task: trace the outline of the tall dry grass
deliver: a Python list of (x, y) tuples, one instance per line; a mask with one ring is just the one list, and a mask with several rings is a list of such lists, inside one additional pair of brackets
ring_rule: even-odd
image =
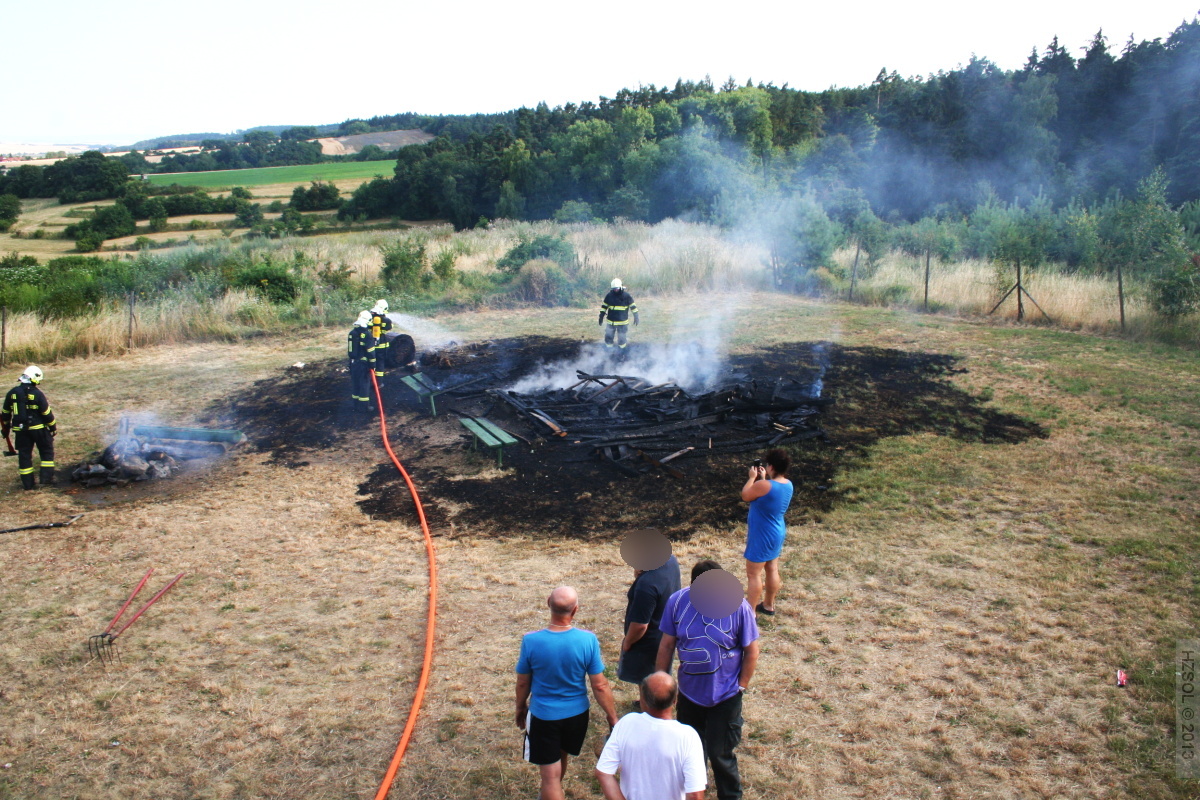
[[(601, 294), (613, 277), (621, 277), (639, 299), (682, 292), (770, 288), (764, 247), (732, 237), (714, 226), (670, 220), (654, 225), (632, 222), (609, 224), (499, 221), (489, 228), (457, 232), (445, 224), (391, 231), (364, 231), (282, 239), (193, 243), (161, 254), (214, 269), (228, 259), (249, 262), (266, 256), (277, 263), (295, 264), (314, 283), (321, 284), (320, 272), (342, 270), (353, 283), (350, 293), (307, 292), (291, 304), (273, 306), (252, 293), (234, 290), (214, 300), (201, 286), (173, 289), (137, 305), (133, 347), (197, 340), (228, 341), (298, 326), (346, 325), (354, 315), (355, 292), (363, 298), (378, 294), (383, 249), (403, 239), (420, 238), (431, 261), (447, 250), (454, 253), (456, 271), (478, 275), (495, 273), (495, 263), (521, 240), (544, 235), (565, 236), (581, 260), (575, 282)], [(50, 360), (65, 356), (124, 352), (128, 345), (128, 308), (118, 302), (85, 317), (41, 323), (34, 314), (10, 314), (6, 334), (7, 356), (14, 360)], [(1120, 332), (1115, 280), (1103, 276), (1071, 274), (1051, 265), (1027, 272), (1024, 285), (1056, 327), (1101, 332)], [(982, 316), (988, 313), (1014, 278), (987, 261), (971, 260), (950, 264), (933, 263), (929, 291), (930, 311)], [(871, 270), (861, 262), (855, 302), (920, 310), (923, 305), (924, 261), (894, 251)], [(1173, 322), (1155, 315), (1138, 284), (1127, 285), (1125, 336), (1200, 347), (1200, 324), (1193, 318)], [(853, 250), (836, 252), (830, 267), (819, 271), (827, 297), (847, 297)], [(487, 295), (453, 285), (441, 296), (423, 298), (424, 307), (477, 308), (488, 303)], [(1011, 296), (992, 318), (1013, 321), (1017, 307)], [(1026, 321), (1049, 325), (1035, 306), (1026, 302)]]
[[(1024, 271), (1022, 283), (1037, 305), (1024, 300), (1025, 320), (1034, 324), (1050, 324), (1067, 329), (1100, 332), (1120, 332), (1117, 280), (1107, 276), (1068, 272), (1054, 264)], [(947, 264), (931, 263), (929, 290), (930, 310), (986, 316), (1015, 281), (1015, 270), (984, 260), (975, 259)], [(922, 309), (924, 302), (924, 259), (892, 251), (871, 271), (862, 260), (855, 295), (856, 302)], [(1200, 329), (1194, 319), (1168, 321), (1154, 313), (1140, 284), (1127, 281), (1125, 288), (1126, 335), (1200, 345)], [(854, 250), (842, 250), (835, 254), (836, 269), (826, 282), (828, 290), (846, 297)], [(993, 313), (992, 318), (1009, 321), (1016, 320), (1017, 310), (1014, 293)]]

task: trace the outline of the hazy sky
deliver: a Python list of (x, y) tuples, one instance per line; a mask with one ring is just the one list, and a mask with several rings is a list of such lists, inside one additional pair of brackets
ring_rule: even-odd
[(977, 53), (1005, 68), (1019, 68), (1032, 48), (1044, 49), (1053, 36), (1078, 56), (1101, 27), (1117, 55), (1132, 34), (1137, 40), (1163, 38), (1200, 9), (1200, 0), (1093, 3), (1080, 0), (1013, 0), (981, 3), (945, 0), (826, 2), (744, 0), (740, 2), (615, 0), (599, 3), (541, 0), (429, 2), (315, 2), (311, 0), (214, 0), (186, 4), (144, 0), (0, 1), (4, 34), (0, 50), (0, 142), (123, 144), (154, 136), (196, 132), (230, 132), (259, 125), (321, 124), (398, 112), (461, 113), (501, 111), (546, 101), (551, 106), (614, 95), (619, 88), (711, 77), (718, 86), (729, 76), (812, 90), (869, 83), (883, 66), (909, 78), (956, 67)]

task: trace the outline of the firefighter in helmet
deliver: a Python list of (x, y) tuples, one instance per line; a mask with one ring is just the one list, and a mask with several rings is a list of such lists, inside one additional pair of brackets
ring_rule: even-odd
[(622, 352), (627, 346), (627, 331), (631, 312), (634, 326), (638, 325), (639, 321), (638, 309), (632, 297), (624, 286), (620, 278), (614, 278), (611, 283), (609, 292), (604, 297), (599, 316), (599, 324), (603, 326), (607, 317), (608, 324), (605, 331), (605, 347), (611, 347), (615, 344)]
[(390, 306), (386, 300), (381, 299), (367, 312), (371, 314), (370, 325), (370, 332), (376, 343), (376, 357), (374, 370), (377, 378), (383, 378), (388, 354), (389, 342), (383, 335), (392, 329), (393, 324), (387, 314)]
[(29, 490), (35, 489), (35, 469), (33, 465), (33, 448), (37, 446), (40, 463), (40, 481), (42, 485), (53, 485), (55, 481), (54, 438), (57, 432), (56, 420), (45, 395), (38, 386), (44, 378), (43, 372), (37, 365), (29, 365), (20, 376), (18, 385), (7, 393), (0, 411), (0, 427), (6, 440), (11, 431), (15, 432), (15, 446), (18, 456), (19, 470), (23, 488)]
[(376, 364), (376, 343), (371, 334), (371, 311), (362, 311), (356, 320), (348, 335), (347, 350), (349, 361), (352, 400), (357, 408), (369, 411), (371, 407), (372, 390), (370, 374)]

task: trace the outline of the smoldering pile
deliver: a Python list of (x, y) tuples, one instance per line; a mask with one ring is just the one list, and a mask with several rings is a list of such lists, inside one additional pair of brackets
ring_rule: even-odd
[(244, 441), (246, 437), (239, 431), (192, 428), (180, 428), (151, 425), (133, 425), (126, 419), (122, 419), (117, 440), (103, 451), (94, 454), (71, 473), (72, 480), (88, 487), (111, 485), (126, 485), (133, 482), (170, 478), (180, 470), (183, 462), (220, 457)]
[(632, 478), (659, 469), (679, 479), (685, 476), (669, 462), (682, 459), (757, 451), (825, 436), (817, 422), (819, 411), (833, 401), (818, 396), (819, 384), (788, 376), (757, 378), (745, 373), (726, 373), (704, 391), (690, 390), (673, 381), (654, 384), (644, 377), (615, 374), (591, 374), (577, 369), (577, 382), (566, 388), (523, 393), (513, 390), (491, 389), (488, 394), (504, 403), (541, 433), (578, 451), (574, 461), (602, 460)]

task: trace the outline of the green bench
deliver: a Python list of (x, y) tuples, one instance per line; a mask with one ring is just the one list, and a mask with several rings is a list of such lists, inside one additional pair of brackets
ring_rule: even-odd
[(410, 375), (401, 376), (401, 381), (417, 394), (420, 399), (428, 399), (430, 403), (431, 415), (436, 417), (437, 413), (435, 400), (437, 396), (455, 387), (439, 388), (421, 372)]
[(485, 418), (460, 417), (459, 422), (473, 435), (473, 442), (472, 449), (477, 449), (479, 443), (495, 450), (497, 455), (497, 466), (502, 468), (503, 447), (518, 442), (514, 437)]

